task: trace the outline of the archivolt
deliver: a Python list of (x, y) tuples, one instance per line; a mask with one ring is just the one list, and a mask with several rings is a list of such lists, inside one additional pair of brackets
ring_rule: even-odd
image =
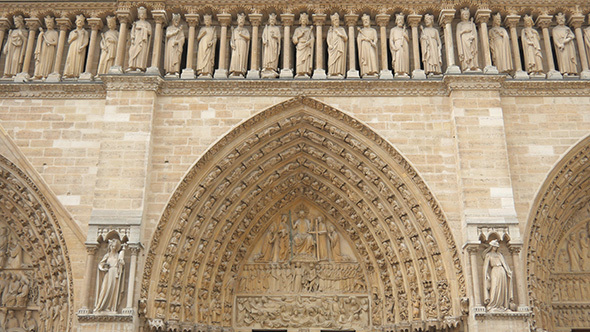
[(59, 322), (51, 326), (64, 331), (69, 331), (71, 326), (71, 318), (73, 314), (73, 282), (69, 257), (63, 234), (54, 211), (43, 194), (28, 176), (15, 165), (3, 156), (0, 156), (0, 220), (4, 221), (11, 232), (19, 236), (19, 244), (32, 258), (34, 275), (39, 286), (40, 314), (48, 319), (53, 319), (52, 307), (60, 311), (55, 319)]
[(570, 230), (582, 221), (577, 217), (581, 214), (586, 215), (585, 211), (579, 211), (583, 208), (588, 209), (590, 202), (590, 135), (574, 146), (557, 164), (549, 174), (546, 181), (539, 190), (532, 206), (528, 222), (525, 243), (526, 252), (529, 298), (535, 317), (536, 325), (545, 330), (555, 330), (552, 304), (553, 290), (550, 283), (550, 276), (555, 264), (556, 255), (559, 249), (559, 245)]
[[(308, 98), (297, 98), (270, 108), (242, 124), (220, 140), (191, 169), (177, 189), (165, 210), (152, 239), (147, 256), (141, 291), (141, 301), (147, 304), (147, 318), (153, 325), (173, 327), (178, 322), (230, 327), (231, 323), (231, 309), (236, 277), (254, 240), (263, 232), (277, 213), (298, 198), (304, 198), (326, 211), (356, 247), (373, 291), (372, 324), (382, 326), (414, 321), (430, 321), (434, 326), (455, 325), (461, 313), (459, 299), (465, 296), (465, 283), (456, 246), (441, 209), (425, 184), (408, 162), (389, 144), (363, 124), (339, 111)], [(410, 308), (417, 301), (423, 307), (421, 317), (413, 317)], [(220, 310), (215, 316), (199, 317), (200, 308)]]

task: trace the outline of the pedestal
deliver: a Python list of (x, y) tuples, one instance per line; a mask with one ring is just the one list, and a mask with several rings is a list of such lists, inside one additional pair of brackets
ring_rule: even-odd
[(195, 71), (191, 68), (184, 68), (182, 72), (180, 78), (183, 79), (194, 79), (195, 77)]
[(585, 70), (580, 73), (580, 79), (585, 80), (590, 80), (590, 70)]
[(217, 79), (227, 79), (227, 75), (228, 75), (227, 69), (216, 69), (214, 73), (214, 78)]
[(24, 73), (18, 73), (14, 78), (14, 82), (19, 83), (29, 82), (31, 79), (30, 75), (28, 73)]
[(151, 66), (153, 67), (148, 67), (145, 73), (148, 75), (161, 75), (160, 69), (157, 67), (155, 67)]
[(426, 75), (424, 70), (420, 69), (416, 69), (412, 71), (412, 79), (417, 79), (422, 80), (426, 79)]
[(81, 74), (80, 75), (78, 81), (84, 81), (88, 82), (93, 80), (93, 75), (89, 72), (85, 72)]
[(316, 80), (325, 79), (327, 78), (326, 74), (324, 69), (315, 69), (313, 73), (312, 79)]
[(358, 70), (349, 70), (346, 75), (346, 79), (360, 79), (360, 74)]
[(451, 65), (453, 66), (449, 66), (446, 71), (445, 74), (461, 74), (461, 72), (460, 68), (456, 65)]
[(514, 79), (519, 80), (528, 80), (530, 78), (527, 72), (520, 70), (522, 71), (516, 71), (514, 77)]
[(56, 83), (61, 81), (61, 75), (58, 73), (52, 73), (46, 78), (45, 82)]
[(559, 80), (563, 79), (563, 77), (561, 73), (555, 70), (554, 70), (547, 72), (547, 76), (546, 78), (550, 80)]
[(393, 74), (391, 70), (381, 70), (379, 75), (379, 79), (394, 79)]
[(246, 77), (246, 79), (260, 79), (260, 71), (258, 70), (248, 70)]
[(293, 77), (293, 73), (292, 69), (283, 69), (280, 71), (280, 75), (279, 78), (282, 79), (292, 79)]
[(499, 74), (497, 67), (493, 66), (486, 66), (483, 71), (484, 74), (488, 74), (492, 75)]
[(122, 66), (111, 66), (109, 69), (108, 74), (112, 74), (119, 75), (125, 74), (124, 73)]

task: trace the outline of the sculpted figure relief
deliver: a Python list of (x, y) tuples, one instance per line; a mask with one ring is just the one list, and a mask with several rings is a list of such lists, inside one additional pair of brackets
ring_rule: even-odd
[(490, 247), (485, 251), (484, 268), (485, 285), (484, 290), (484, 302), (486, 305), (488, 311), (503, 311), (510, 310), (510, 303), (512, 300), (513, 295), (512, 280), (512, 272), (505, 260), (502, 254), (498, 252), (499, 244), (497, 240), (493, 240), (489, 242)]
[(295, 257), (306, 258), (311, 258), (315, 256), (314, 250), (315, 246), (314, 239), (310, 233), (311, 229), (311, 225), (310, 221), (307, 216), (307, 211), (302, 206), (299, 210), (297, 214), (299, 218), (294, 222), (293, 227), (294, 234), (293, 235), (293, 253)]
[(6, 43), (3, 49), (3, 53), (6, 57), (5, 60), (4, 77), (11, 78), (20, 72), (23, 64), (27, 39), (27, 34), (23, 17), (20, 14), (13, 17), (15, 28), (9, 31)]
[(506, 29), (501, 26), (501, 18), (500, 13), (493, 16), (493, 27), (489, 30), (490, 48), (493, 61), (494, 64), (500, 73), (504, 72), (508, 72), (513, 70), (511, 49), (509, 35)]
[(294, 30), (293, 38), (293, 42), (296, 46), (296, 75), (299, 77), (311, 77), (313, 61), (314, 37), (311, 27), (307, 26), (309, 21), (307, 12), (300, 15), (300, 22), (301, 26)]
[(101, 51), (98, 68), (98, 74), (105, 74), (109, 72), (110, 67), (114, 65), (116, 55), (116, 51), (118, 40), (119, 32), (115, 29), (117, 29), (117, 24), (115, 16), (109, 16), (106, 18), (107, 22), (108, 30), (102, 34), (102, 38), (100, 44)]
[(230, 44), (232, 51), (232, 56), (230, 64), (230, 76), (239, 77), (243, 77), (247, 72), (248, 53), (249, 49), (250, 35), (249, 31), (244, 27), (246, 18), (244, 13), (238, 15), (237, 21), (238, 25), (237, 27), (232, 29)]
[(370, 16), (365, 13), (362, 17), (363, 28), (358, 28), (358, 34), (357, 39), (359, 58), (361, 77), (375, 77), (379, 74), (377, 51), (377, 33), (375, 29), (370, 27)]
[(217, 36), (215, 28), (211, 26), (212, 22), (212, 15), (205, 15), (203, 19), (205, 26), (200, 29), (197, 38), (198, 43), (197, 62), (196, 72), (199, 77), (212, 77), (215, 58), (215, 49), (217, 40)]
[(84, 29), (85, 21), (85, 17), (79, 14), (76, 18), (76, 29), (70, 32), (68, 40), (69, 47), (63, 75), (67, 78), (74, 78), (79, 76), (83, 72), (86, 52), (87, 45), (88, 47), (89, 36), (88, 32)]
[(37, 332), (38, 330), (38, 326), (37, 322), (33, 316), (31, 311), (27, 310), (24, 315), (23, 324), (22, 324), (25, 331), (26, 332)]
[(185, 36), (182, 28), (180, 25), (180, 14), (173, 13), (172, 18), (172, 25), (168, 26), (166, 30), (166, 44), (165, 53), (164, 70), (167, 75), (178, 76), (180, 72), (180, 64), (185, 40)]
[(461, 11), (461, 22), (458, 23), (456, 28), (457, 30), (456, 34), (457, 38), (457, 48), (462, 71), (479, 71), (478, 62), (478, 51), (477, 30), (472, 18), (470, 20), (470, 15), (469, 8), (463, 8)]
[(404, 15), (401, 13), (396, 15), (396, 26), (390, 30), (389, 44), (392, 55), (392, 65), (396, 76), (407, 77), (409, 74), (409, 36), (404, 23)]
[(583, 29), (584, 43), (587, 57), (589, 57), (589, 64), (590, 62), (590, 19), (590, 15), (589, 13), (588, 18), (589, 26), (588, 26)]
[(55, 29), (55, 18), (48, 16), (45, 19), (45, 25), (47, 29), (45, 32), (40, 26), (39, 31), (40, 31), (37, 42), (34, 55), (35, 57), (35, 63), (34, 78), (37, 79), (45, 78), (52, 72), (55, 60), (57, 43), (58, 43), (58, 33)]
[(348, 37), (344, 28), (340, 26), (339, 15), (340, 14), (336, 13), (331, 16), (331, 22), (332, 24), (328, 31), (326, 39), (328, 48), (328, 76), (335, 78), (343, 78), (346, 71), (346, 45)]
[(533, 28), (534, 23), (532, 17), (528, 15), (525, 15), (524, 20), (524, 27), (521, 34), (522, 43), (525, 62), (525, 68), (528, 73), (533, 74), (543, 74), (543, 58), (541, 49), (539, 33)]
[(569, 27), (565, 26), (566, 18), (563, 13), (560, 13), (556, 16), (557, 26), (553, 28), (552, 33), (556, 56), (560, 72), (566, 75), (577, 75), (577, 66), (576, 51), (574, 43), (575, 36)]
[(276, 14), (270, 13), (268, 23), (265, 27), (262, 34), (262, 45), (263, 49), (262, 68), (261, 76), (264, 78), (274, 78), (278, 77), (278, 66), (281, 43), (281, 35), (279, 27), (276, 26)]
[(9, 237), (8, 228), (3, 226), (0, 226), (0, 269), (4, 268), (4, 267), (6, 263), (8, 252), (8, 247)]
[(422, 59), (424, 66), (424, 70), (426, 74), (442, 74), (442, 43), (438, 29), (434, 28), (434, 16), (429, 14), (425, 14), (424, 19), (425, 27), (421, 27), (421, 35), (420, 40), (422, 51)]
[(97, 278), (97, 293), (94, 311), (95, 313), (102, 312), (117, 312), (118, 304), (123, 286), (124, 264), (125, 266), (124, 257), (126, 245), (121, 245), (121, 242), (117, 239), (110, 239), (108, 242), (108, 251), (101, 260), (98, 265), (98, 275), (103, 274), (102, 281), (99, 283), (100, 278)]
[(139, 20), (133, 23), (130, 36), (129, 58), (128, 63), (128, 71), (145, 71), (147, 65), (152, 32), (152, 27), (150, 23), (146, 21), (147, 17), (147, 9), (144, 7), (138, 7), (138, 16)]

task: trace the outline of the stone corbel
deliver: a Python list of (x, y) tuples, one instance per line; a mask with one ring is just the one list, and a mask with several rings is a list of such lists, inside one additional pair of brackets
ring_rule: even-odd
[(582, 26), (585, 17), (580, 13), (576, 13), (570, 17), (569, 24), (574, 30), (581, 64), (582, 70), (580, 74), (580, 78), (586, 80), (590, 79), (590, 72), (588, 64), (588, 60), (585, 47), (584, 38), (582, 31)]

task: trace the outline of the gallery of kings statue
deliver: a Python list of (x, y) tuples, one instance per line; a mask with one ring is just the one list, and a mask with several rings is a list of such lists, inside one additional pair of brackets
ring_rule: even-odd
[(399, 1), (153, 0), (134, 1), (0, 0), (0, 332), (575, 332), (590, 331), (590, 3), (586, 0), (403, 0)]

